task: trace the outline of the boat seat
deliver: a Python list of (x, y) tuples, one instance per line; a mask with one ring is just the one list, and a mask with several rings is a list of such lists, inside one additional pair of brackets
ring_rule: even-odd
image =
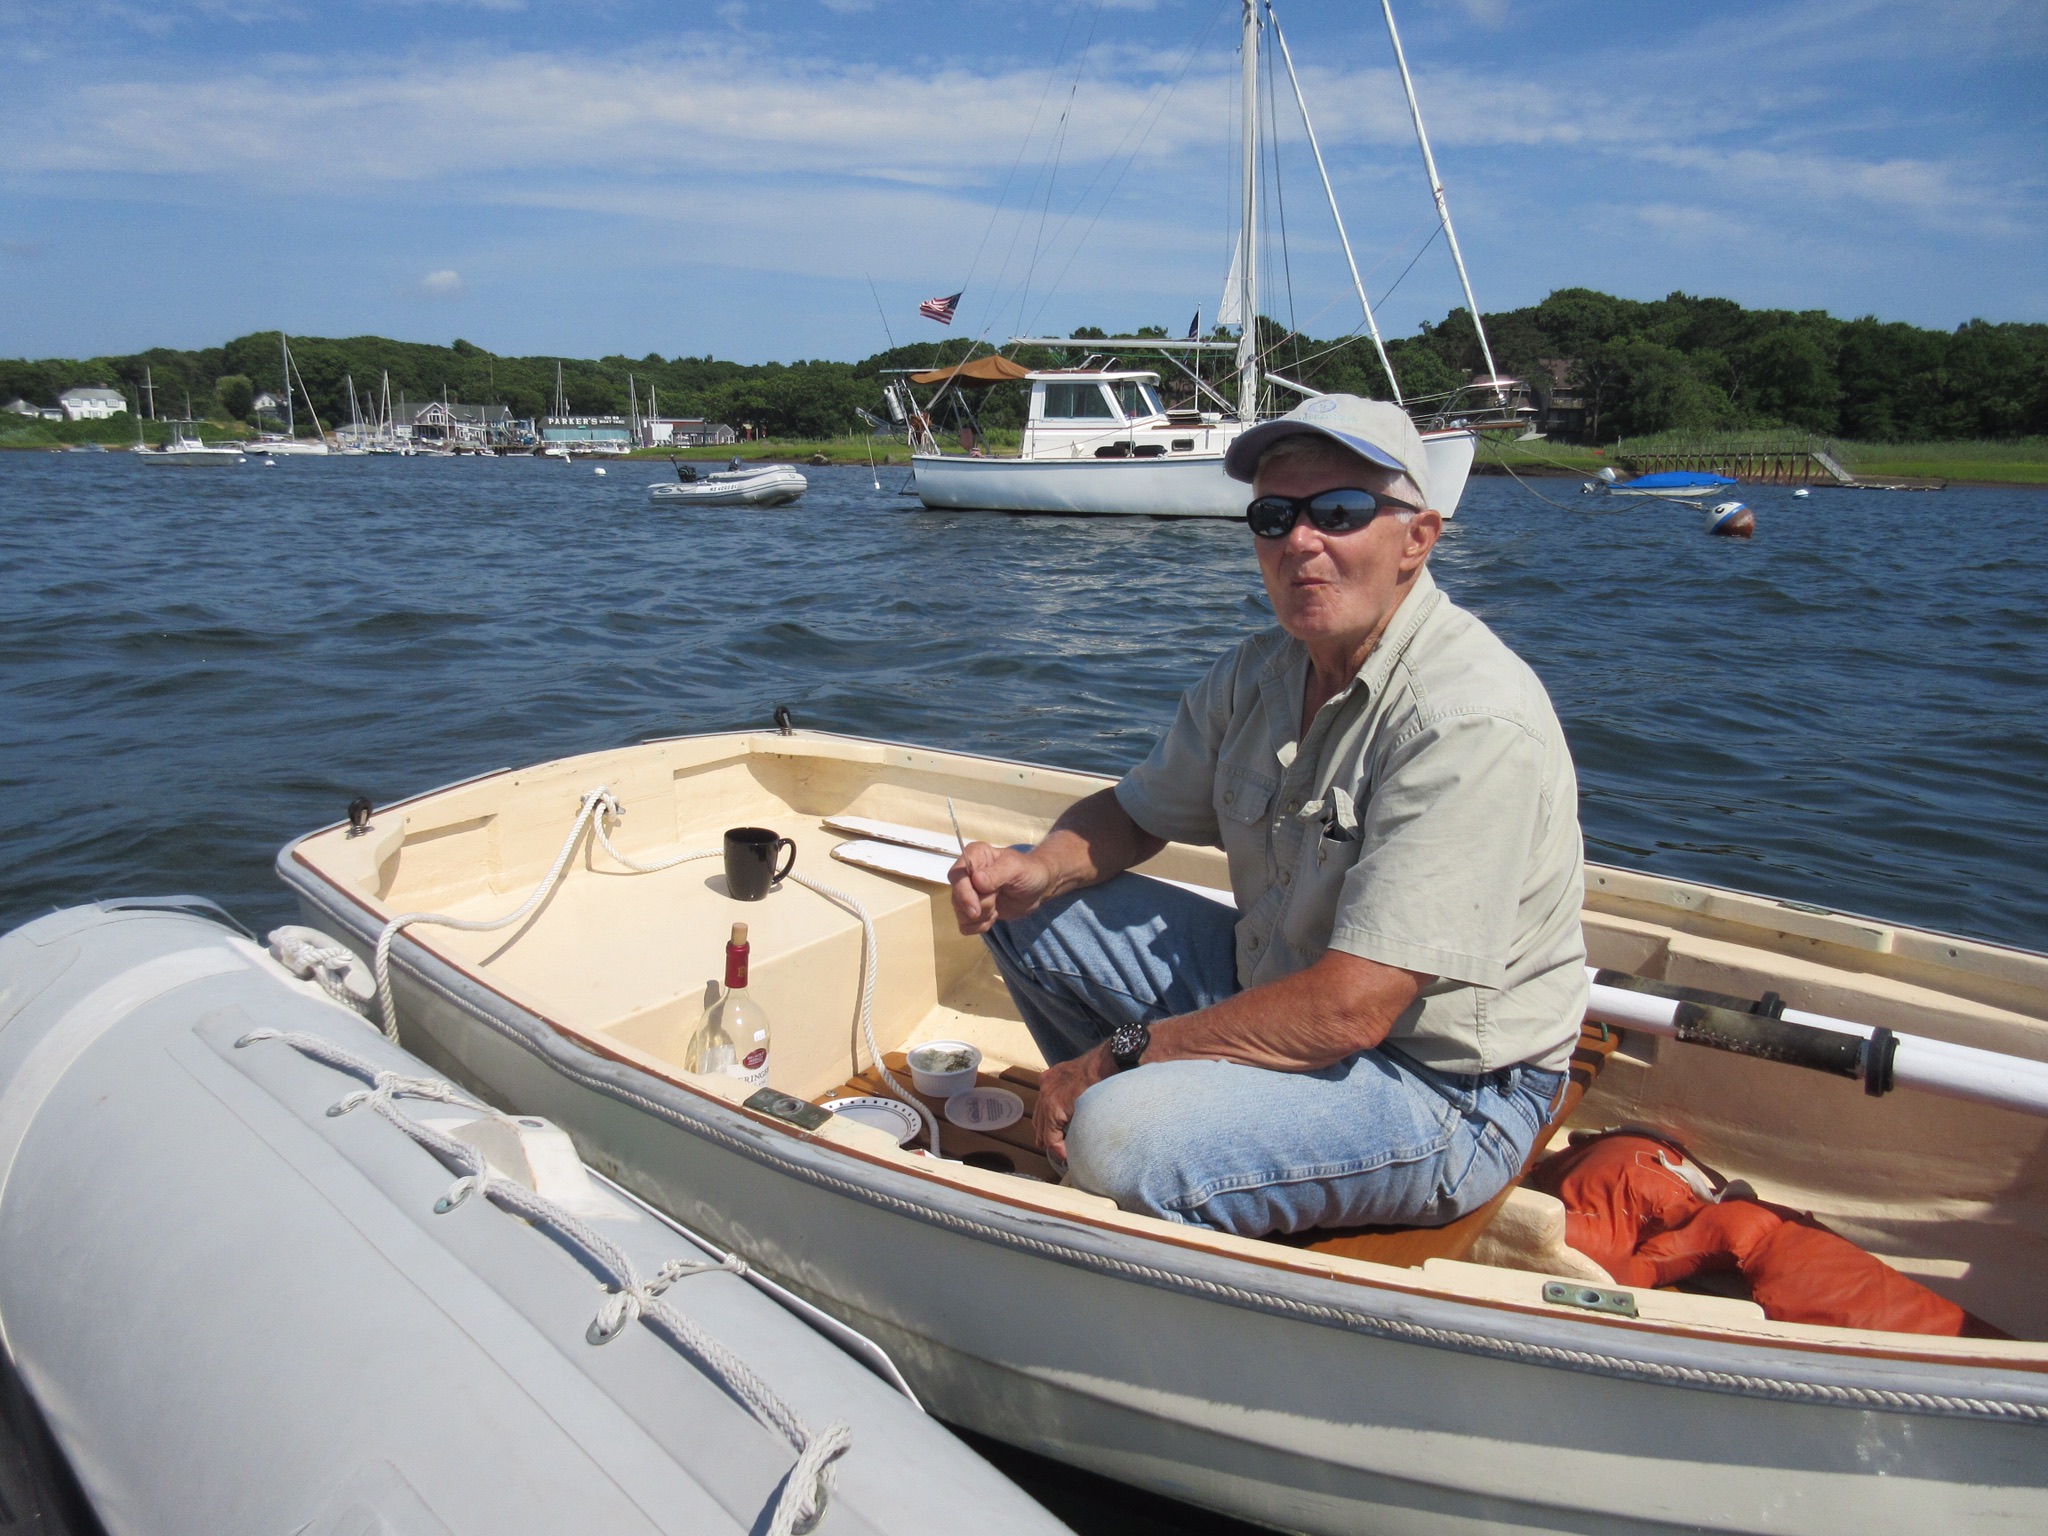
[[(1273, 1234), (1268, 1240), (1304, 1249), (1399, 1267), (1419, 1267), (1431, 1258), (1462, 1259), (1581, 1103), (1619, 1039), (1605, 1024), (1587, 1022), (1571, 1059), (1565, 1089), (1519, 1176), (1482, 1206), (1446, 1225), (1434, 1227), (1375, 1226), (1315, 1229), (1295, 1234)], [(1032, 1121), (1040, 1074), (1037, 1069), (1013, 1065), (999, 1075), (977, 1074), (978, 1086), (1005, 1086), (1024, 1100), (1023, 1116), (1011, 1126), (984, 1134), (947, 1124), (943, 1133), (944, 1153), (980, 1167), (1044, 1182), (1058, 1182), (1058, 1177), (1035, 1144)], [(862, 1095), (894, 1096), (871, 1068), (815, 1100)], [(903, 1052), (885, 1053), (885, 1061), (899, 1082), (910, 1088), (910, 1072)], [(935, 1113), (943, 1113), (942, 1100), (915, 1094)], [(922, 1133), (909, 1144), (923, 1145)]]
[(1566, 1084), (1547, 1124), (1539, 1134), (1520, 1173), (1485, 1204), (1447, 1224), (1433, 1227), (1377, 1225), (1348, 1228), (1318, 1228), (1292, 1234), (1271, 1234), (1267, 1240), (1312, 1251), (1398, 1267), (1419, 1267), (1432, 1258), (1462, 1259), (1537, 1162), (1546, 1154), (1549, 1144), (1579, 1106), (1618, 1043), (1618, 1034), (1605, 1024), (1590, 1022), (1582, 1023), (1581, 1036), (1570, 1060)]

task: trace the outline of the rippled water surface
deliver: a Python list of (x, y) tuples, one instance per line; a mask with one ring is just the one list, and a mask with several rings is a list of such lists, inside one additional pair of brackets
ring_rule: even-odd
[[(160, 470), (119, 455), (13, 454), (0, 467), (0, 922), (94, 897), (179, 890), (214, 895), (258, 931), (293, 914), (269, 868), (276, 847), (365, 793), (382, 802), (481, 771), (668, 734), (765, 724), (781, 701), (805, 724), (1115, 773), (1143, 755), (1185, 686), (1236, 638), (1270, 620), (1242, 526), (929, 514), (899, 492), (905, 472), (819, 469), (803, 503), (779, 511), (676, 511), (646, 503), (647, 466), (569, 467), (538, 461), (293, 460), (229, 470)], [(1966, 490), (1926, 495), (1754, 490), (1755, 542), (1710, 540), (1696, 511), (1580, 498), (1572, 481), (1540, 484), (1553, 507), (1505, 480), (1475, 481), (1435, 560), (1439, 581), (1529, 659), (1549, 687), (1576, 752), (1590, 857), (2024, 945), (2048, 944), (2048, 491)], [(1222, 1532), (1217, 1521), (988, 1444), (1000, 1464), (1084, 1530)]]
[[(764, 723), (785, 700), (804, 724), (1111, 772), (1140, 758), (1198, 671), (1268, 613), (1240, 525), (929, 514), (898, 492), (906, 473), (821, 468), (794, 509), (678, 511), (646, 503), (647, 466), (573, 467), (538, 461), (299, 460), (225, 470), (162, 470), (116, 455), (0, 454), (0, 916), (15, 921), (57, 902), (176, 888), (214, 895), (257, 927), (289, 913), (268, 866), (276, 846), (366, 792), (380, 802), (476, 772), (664, 734)], [(1752, 490), (1760, 531), (1753, 543), (1708, 539), (1694, 510), (1581, 498), (1573, 481), (1539, 483), (1553, 508), (1508, 481), (1478, 480), (1435, 557), (1439, 580), (1531, 661), (1550, 689), (1578, 757), (1590, 857), (2042, 948), (2048, 933), (2048, 491), (1959, 489), (1932, 495)]]

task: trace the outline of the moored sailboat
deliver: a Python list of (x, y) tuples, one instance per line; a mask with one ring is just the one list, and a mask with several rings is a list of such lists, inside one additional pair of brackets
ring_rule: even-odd
[[(1260, 73), (1263, 30), (1270, 28), (1286, 70), (1350, 271), (1362, 314), (1395, 402), (1420, 413), (1437, 511), (1454, 516), (1475, 456), (1479, 429), (1523, 429), (1525, 412), (1512, 398), (1517, 382), (1499, 377), (1449, 213), (1389, 0), (1382, 6), (1437, 210), (1477, 332), (1488, 386), (1458, 410), (1464, 390), (1434, 401), (1406, 401), (1364, 286), (1272, 0), (1242, 0), (1238, 234), (1219, 319), (1238, 328), (1237, 339), (1128, 339), (1109, 343), (1128, 352), (1158, 351), (1196, 386), (1193, 408), (1169, 413), (1158, 402), (1159, 373), (1124, 369), (1093, 356), (1071, 370), (1014, 371), (1030, 385), (1026, 429), (1017, 457), (941, 453), (934, 430), (933, 409), (974, 364), (927, 374), (918, 381), (940, 383), (939, 394), (920, 408), (903, 384), (891, 410), (906, 420), (917, 491), (927, 508), (1233, 519), (1242, 515), (1246, 492), (1223, 472), (1223, 456), (1234, 438), (1260, 421), (1268, 386), (1310, 399), (1319, 391), (1269, 371), (1260, 331), (1261, 182)], [(1174, 358), (1213, 352), (1232, 356), (1236, 392), (1234, 402)], [(1065, 338), (1013, 337), (1010, 345), (1070, 348), (1101, 346)]]
[[(249, 451), (269, 457), (286, 456), (327, 456), (330, 451), (313, 402), (291, 355), (287, 337), (280, 331), (281, 363), (286, 421), (284, 434), (264, 433), (248, 445)], [(315, 436), (310, 439), (301, 439), (295, 434), (294, 383), (304, 398), (313, 421)]]

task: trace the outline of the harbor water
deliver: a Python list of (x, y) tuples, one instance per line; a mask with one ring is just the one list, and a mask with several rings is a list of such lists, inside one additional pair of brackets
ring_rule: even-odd
[[(0, 916), (8, 927), (53, 906), (113, 895), (189, 891), (214, 897), (258, 931), (294, 916), (269, 862), (289, 836), (338, 819), (354, 794), (382, 803), (479, 772), (663, 735), (765, 725), (784, 702), (801, 725), (1114, 773), (1139, 760), (1210, 660), (1270, 617), (1243, 525), (923, 513), (896, 469), (811, 469), (808, 496), (775, 511), (651, 507), (645, 487), (666, 465), (326, 458), (193, 471), (143, 465), (120, 453), (0, 455)], [(1926, 495), (1744, 488), (1759, 521), (1753, 541), (1708, 539), (1702, 509), (1581, 496), (1575, 481), (1474, 480), (1434, 559), (1438, 580), (1530, 661), (1551, 692), (1577, 760), (1589, 858), (2032, 948), (2048, 939), (2048, 489), (1957, 489)], [(1072, 1520), (1126, 1531), (1174, 1521), (1053, 1477), (1045, 1495)]]

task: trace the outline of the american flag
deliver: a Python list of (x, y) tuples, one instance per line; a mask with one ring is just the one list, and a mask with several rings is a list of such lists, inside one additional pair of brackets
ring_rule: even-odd
[(958, 302), (962, 296), (962, 292), (957, 292), (951, 296), (927, 299), (918, 306), (920, 315), (946, 325), (952, 324)]

